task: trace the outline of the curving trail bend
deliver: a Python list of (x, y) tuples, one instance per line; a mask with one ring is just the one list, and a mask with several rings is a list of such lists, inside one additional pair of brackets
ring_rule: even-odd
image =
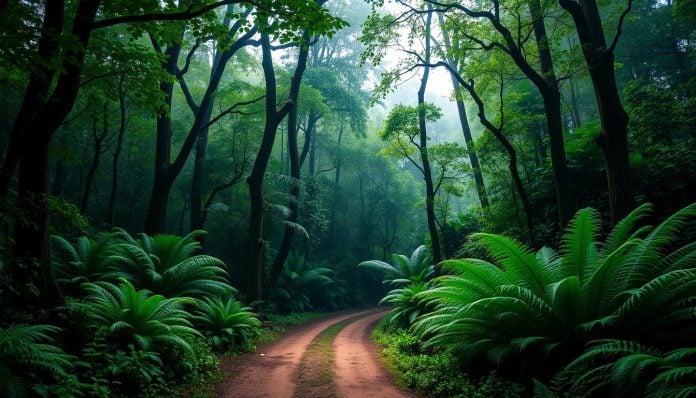
[[(352, 398), (375, 397), (385, 398), (408, 397), (413, 396), (393, 386), (391, 375), (383, 368), (378, 359), (379, 355), (377, 347), (370, 341), (369, 334), (381, 317), (385, 315), (386, 311), (376, 312), (372, 309), (346, 313), (306, 324), (294, 329), (273, 344), (260, 347), (256, 353), (245, 354), (228, 360), (223, 363), (223, 370), (229, 373), (230, 377), (216, 388), (216, 396), (223, 397), (256, 398), (260, 397), (281, 398), (291, 398), (296, 392), (299, 366), (308, 347), (317, 336), (330, 326), (350, 318), (356, 318), (337, 334), (333, 342), (334, 362), (332, 392), (326, 392), (326, 397)], [(323, 398), (323, 395), (313, 395), (312, 397)]]
[(370, 339), (369, 335), (379, 320), (386, 315), (387, 311), (377, 313), (363, 317), (348, 325), (338, 333), (333, 343), (334, 355), (334, 375), (333, 379), (337, 396), (343, 398), (356, 398), (371, 397), (390, 398), (411, 397), (407, 393), (399, 389), (392, 384), (392, 377), (378, 361), (379, 354), (378, 349)]

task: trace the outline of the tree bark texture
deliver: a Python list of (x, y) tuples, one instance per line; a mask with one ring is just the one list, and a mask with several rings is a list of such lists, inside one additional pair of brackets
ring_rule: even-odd
[(621, 30), (619, 26), (617, 35), (608, 49), (596, 0), (581, 0), (577, 2), (569, 0), (559, 0), (560, 5), (571, 14), (573, 19), (593, 86), (598, 107), (601, 125), (597, 140), (604, 156), (608, 187), (612, 225), (614, 225), (630, 212), (634, 208), (633, 192), (628, 151), (628, 117), (623, 107), (616, 83), (614, 67), (614, 49)]

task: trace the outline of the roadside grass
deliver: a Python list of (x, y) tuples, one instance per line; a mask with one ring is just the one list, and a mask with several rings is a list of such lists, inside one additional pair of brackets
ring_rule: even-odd
[(398, 386), (414, 391), (423, 396), (431, 397), (488, 398), (513, 398), (526, 396), (525, 386), (502, 378), (493, 372), (476, 379), (470, 377), (461, 369), (455, 356), (447, 352), (424, 349), (418, 337), (402, 329), (390, 329), (381, 322), (371, 333), (372, 340), (381, 347), (381, 358), (384, 364), (393, 375)]

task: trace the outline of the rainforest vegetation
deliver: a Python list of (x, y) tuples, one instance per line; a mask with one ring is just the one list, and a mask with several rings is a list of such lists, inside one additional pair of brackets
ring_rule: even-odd
[(391, 310), (372, 335), (401, 384), (425, 396), (696, 397), (696, 2), (690, 0), (13, 0), (0, 2), (0, 395), (10, 397), (176, 396), (196, 385), (212, 383), (221, 358), (254, 349), (286, 326), (323, 313), (383, 304)]

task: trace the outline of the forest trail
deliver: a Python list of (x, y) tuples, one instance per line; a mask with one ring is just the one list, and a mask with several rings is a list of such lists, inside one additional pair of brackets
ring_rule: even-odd
[[(387, 398), (412, 396), (393, 386), (391, 376), (378, 361), (378, 350), (371, 341), (369, 335), (376, 324), (387, 312), (371, 309), (351, 312), (308, 323), (291, 330), (277, 341), (266, 346), (259, 347), (255, 353), (245, 354), (230, 360), (224, 367), (230, 377), (216, 389), (217, 396), (241, 398), (266, 397), (274, 398), (309, 397), (317, 398), (332, 397), (346, 398), (357, 397), (374, 397)], [(341, 328), (338, 334), (330, 336), (333, 358), (332, 379), (322, 381), (319, 375), (314, 380), (306, 374), (308, 370), (318, 371), (316, 354), (306, 355), (309, 348), (331, 329)]]

